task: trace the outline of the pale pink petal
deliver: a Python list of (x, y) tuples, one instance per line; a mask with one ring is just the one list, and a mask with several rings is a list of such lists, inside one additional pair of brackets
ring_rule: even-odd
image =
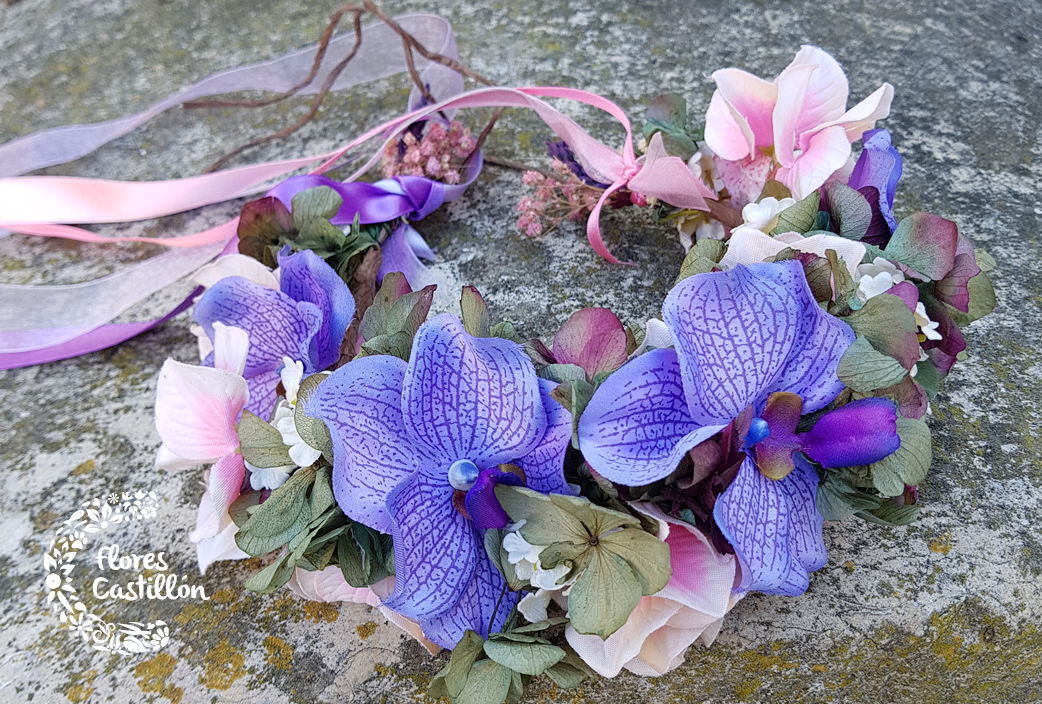
[(628, 186), (632, 191), (647, 196), (657, 198), (677, 207), (701, 210), (709, 210), (704, 198), (716, 199), (716, 194), (690, 168), (682, 159), (669, 155), (664, 146), (661, 131), (652, 137), (642, 163), (640, 171), (629, 181)]
[(773, 164), (771, 157), (760, 152), (756, 152), (754, 157), (747, 158), (736, 161), (729, 161), (718, 158), (715, 159), (720, 178), (730, 194), (732, 207), (740, 209), (760, 196), (769, 177)]
[(707, 626), (700, 636), (700, 641), (707, 647), (711, 646), (720, 632), (725, 619), (721, 617)]
[(735, 571), (735, 559), (733, 555), (721, 555), (716, 552), (706, 537), (694, 526), (666, 515), (654, 504), (634, 504), (640, 511), (671, 527), (664, 541), (669, 545), (671, 565), (673, 574), (665, 588), (653, 596), (672, 600), (686, 607), (685, 611), (692, 618), (698, 618), (697, 623), (672, 624), (677, 627), (694, 628), (703, 620), (707, 623), (727, 613)]
[(650, 348), (661, 349), (672, 347), (674, 343), (672, 335), (664, 322), (656, 318), (652, 318), (647, 321), (646, 328), (645, 339), (632, 356), (637, 356), (645, 352)]
[(209, 288), (221, 279), (232, 276), (242, 277), (271, 289), (279, 289), (279, 282), (273, 272), (256, 259), (242, 254), (233, 253), (221, 257), (198, 270), (192, 278), (197, 285)]
[(214, 368), (234, 374), (241, 377), (245, 367), (249, 346), (248, 334), (243, 330), (239, 328), (227, 326), (219, 322), (214, 322)]
[(775, 178), (785, 184), (797, 200), (802, 199), (825, 183), (833, 173), (844, 167), (851, 154), (851, 148), (844, 129), (840, 126), (832, 126), (815, 133), (810, 139), (806, 150), (786, 166), (778, 169)]
[(157, 453), (155, 464), (156, 469), (172, 472), (182, 471), (188, 469), (195, 468), (201, 464), (199, 461), (186, 459), (175, 454), (165, 445), (161, 445)]
[(296, 568), (292, 577), (287, 585), (292, 592), (305, 599), (324, 602), (345, 602), (365, 604), (372, 606), (379, 606), (380, 599), (368, 588), (356, 588), (347, 583), (340, 568), (336, 566), (329, 566), (322, 570), (310, 571)]
[(798, 134), (814, 129), (823, 123), (838, 119), (845, 111), (849, 93), (848, 81), (842, 69), (833, 57), (819, 48), (805, 44), (789, 66), (815, 66), (804, 98), (796, 128)]
[(717, 85), (717, 89), (725, 101), (732, 106), (746, 121), (755, 141), (753, 148), (770, 146), (773, 142), (772, 117), (773, 110), (778, 97), (778, 87), (772, 82), (768, 81), (734, 67), (715, 71), (712, 76)]
[(242, 455), (238, 453), (231, 453), (221, 458), (218, 462), (214, 464), (209, 473), (208, 492), (213, 504), (214, 510), (220, 517), (227, 515), (229, 506), (240, 495), (245, 476), (245, 467)]
[(792, 64), (777, 78), (779, 93), (773, 116), (774, 143), (775, 157), (780, 165), (789, 166), (795, 159), (803, 106), (813, 73), (818, 68), (814, 65), (802, 64)]
[(171, 452), (186, 459), (212, 463), (218, 458), (235, 451), (239, 444), (236, 422), (248, 399), (247, 383), (242, 377), (217, 369), (187, 365), (173, 360), (167, 360), (162, 367), (157, 384), (157, 394), (155, 408), (157, 430), (163, 442)]
[(586, 664), (604, 677), (615, 677), (625, 665), (639, 654), (644, 642), (649, 635), (666, 624), (673, 615), (681, 608), (680, 604), (667, 599), (661, 599), (653, 596), (642, 598), (624, 626), (605, 640), (596, 635), (580, 635), (570, 624), (566, 629), (566, 639)]
[(668, 625), (658, 629), (646, 639), (637, 658), (647, 665), (659, 675), (664, 674), (683, 662), (684, 653), (701, 635), (704, 630), (717, 619), (704, 614), (698, 614), (700, 622), (692, 627), (679, 628)]
[(880, 88), (852, 108), (836, 120), (822, 124), (816, 129), (823, 129), (831, 126), (838, 125), (844, 127), (849, 142), (854, 142), (861, 138), (864, 132), (873, 128), (877, 120), (885, 119), (889, 114), (894, 92), (893, 86), (885, 82)]
[(200, 361), (204, 361), (213, 351), (213, 344), (209, 337), (201, 326), (193, 323), (189, 328), (190, 332), (196, 336)]
[(201, 573), (205, 573), (209, 566), (218, 560), (238, 560), (245, 559), (250, 556), (240, 549), (235, 542), (235, 535), (238, 527), (230, 521), (228, 525), (223, 529), (216, 536), (198, 541), (196, 545), (198, 562)]
[(715, 154), (724, 159), (735, 161), (749, 156), (754, 151), (756, 140), (749, 125), (733, 106), (728, 103), (719, 90), (713, 94), (709, 108), (706, 114), (704, 136), (706, 143)]

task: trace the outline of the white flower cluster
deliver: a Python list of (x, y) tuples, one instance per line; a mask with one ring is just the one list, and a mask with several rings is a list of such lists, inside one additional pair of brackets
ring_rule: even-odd
[(543, 569), (538, 556), (547, 546), (530, 544), (521, 535), (519, 531), (526, 521), (522, 520), (506, 527), (502, 545), (508, 554), (508, 561), (512, 565), (518, 578), (529, 582), (538, 591), (526, 595), (518, 605), (518, 609), (526, 619), (533, 623), (547, 619), (546, 611), (550, 601), (555, 596), (566, 596), (568, 589), (577, 580), (578, 575), (568, 580), (562, 581), (571, 569), (567, 564), (560, 564), (551, 569)]

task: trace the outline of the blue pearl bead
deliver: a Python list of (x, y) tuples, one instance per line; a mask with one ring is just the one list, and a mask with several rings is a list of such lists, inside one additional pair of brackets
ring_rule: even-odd
[(748, 448), (753, 446), (769, 437), (770, 433), (768, 422), (761, 418), (755, 418), (751, 421), (749, 430), (744, 443), (745, 447)]
[(449, 467), (448, 474), (449, 483), (455, 489), (462, 491), (467, 491), (474, 486), (480, 472), (476, 465), (469, 460), (463, 459), (455, 462)]

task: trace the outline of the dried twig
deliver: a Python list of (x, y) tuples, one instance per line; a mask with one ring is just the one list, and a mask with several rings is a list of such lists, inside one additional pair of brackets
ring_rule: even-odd
[(565, 180), (561, 176), (548, 169), (536, 166), (528, 165), (520, 162), (509, 160), (505, 158), (490, 154), (484, 154), (483, 159), (484, 163), (521, 171), (535, 171), (547, 177), (559, 181)]

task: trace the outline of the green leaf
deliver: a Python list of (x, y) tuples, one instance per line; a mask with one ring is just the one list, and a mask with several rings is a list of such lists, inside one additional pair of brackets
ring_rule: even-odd
[(842, 237), (854, 240), (860, 240), (867, 231), (872, 219), (872, 210), (866, 198), (856, 190), (838, 181), (832, 181), (825, 185), (832, 221), (836, 226), (837, 233)]
[(345, 579), (350, 586), (357, 588), (369, 587), (370, 581), (370, 573), (366, 568), (366, 561), (360, 548), (348, 530), (339, 537), (337, 544), (338, 564)]
[(833, 297), (832, 278), (832, 266), (828, 259), (823, 257), (817, 257), (809, 263), (804, 265), (804, 272), (813, 296), (818, 303), (826, 304), (830, 303)]
[(909, 372), (894, 359), (876, 350), (864, 335), (858, 335), (855, 341), (847, 350), (841, 359), (837, 368), (837, 373), (840, 379), (855, 392), (866, 394), (900, 383)]
[(624, 625), (642, 597), (641, 583), (628, 562), (618, 555), (605, 550), (595, 550), (589, 565), (569, 593), (569, 617), (574, 628), (581, 634), (591, 634), (606, 639)]
[(868, 510), (874, 510), (879, 507), (880, 501), (879, 497), (860, 490), (855, 486), (843, 480), (839, 473), (830, 471), (819, 484), (816, 494), (816, 508), (825, 520), (840, 520), (859, 511)]
[(263, 555), (289, 543), (307, 528), (312, 519), (310, 508), (307, 502), (307, 493), (315, 474), (315, 470), (311, 468), (298, 469), (281, 487), (272, 492), (268, 499), (251, 512), (249, 518), (236, 534), (236, 544), (245, 552), (255, 557)]
[(436, 285), (430, 285), (418, 291), (406, 294), (397, 299), (388, 311), (384, 324), (384, 334), (406, 332), (410, 338), (414, 336), (421, 325), (425, 322), (433, 301)]
[(515, 329), (514, 325), (509, 322), (501, 322), (492, 326), (489, 333), (489, 337), (496, 337), (509, 340), (520, 344), (524, 344), (525, 340)]
[(624, 530), (602, 536), (599, 541), (603, 549), (609, 550), (623, 558), (634, 568), (634, 572), (640, 581), (643, 595), (651, 595), (665, 588), (672, 574), (669, 548), (666, 543), (642, 530)]
[(548, 669), (544, 673), (553, 681), (555, 685), (562, 689), (571, 689), (577, 687), (583, 683), (587, 678), (585, 674), (572, 666), (568, 664), (562, 664), (560, 663)]
[(789, 188), (779, 181), (771, 179), (766, 182), (757, 201), (761, 201), (765, 198), (769, 197), (773, 197), (779, 200), (793, 197)]
[(693, 275), (711, 272), (719, 263), (726, 251), (726, 245), (723, 241), (708, 239), (701, 239), (696, 241), (686, 255), (677, 278), (677, 283)]
[(297, 392), (297, 399), (294, 409), (294, 421), (295, 427), (302, 440), (313, 448), (321, 451), (328, 462), (332, 463), (333, 456), (332, 443), (328, 429), (321, 420), (305, 415), (305, 408), (310, 397), (327, 375), (321, 374), (315, 374), (304, 378), (301, 382)]
[(461, 319), (467, 332), (474, 337), (489, 337), (490, 331), (490, 324), (488, 306), (477, 289), (472, 286), (464, 286), (462, 291), (460, 303), (461, 307)]
[(343, 203), (341, 196), (331, 188), (324, 185), (299, 192), (292, 199), (291, 205), (293, 221), (298, 230), (302, 230), (304, 225), (313, 220), (321, 220), (328, 221), (336, 215)]
[(455, 704), (503, 704), (511, 688), (512, 680), (511, 670), (489, 659), (478, 661), (471, 669), (465, 684), (459, 695), (455, 700)]
[(249, 509), (259, 505), (261, 495), (261, 491), (250, 491), (241, 495), (234, 500), (229, 507), (229, 514), (236, 526), (240, 528), (245, 524), (249, 517)]
[(832, 272), (835, 291), (834, 297), (835, 303), (828, 311), (835, 315), (845, 311), (851, 308), (856, 309), (861, 307), (860, 301), (856, 296), (857, 286), (853, 279), (851, 274), (844, 261), (834, 249), (826, 249), (825, 253)]
[(935, 399), (939, 391), (940, 379), (939, 373), (930, 360), (925, 360), (917, 363), (915, 381), (925, 389), (928, 396), (931, 400)]
[(394, 356), (406, 361), (410, 358), (412, 344), (414, 336), (404, 331), (392, 334), (382, 335), (367, 341), (362, 345), (356, 359), (374, 355), (385, 355)]
[(885, 250), (886, 258), (901, 262), (931, 280), (939, 280), (945, 276), (952, 267), (958, 236), (956, 224), (943, 218), (926, 213), (917, 213), (900, 221)]
[(677, 94), (664, 94), (655, 98), (647, 109), (643, 132), (644, 137), (649, 140), (657, 131), (662, 133), (663, 145), (668, 153), (686, 161), (692, 157), (697, 150), (697, 145), (687, 128), (687, 115), (686, 100)]
[(250, 576), (245, 583), (246, 588), (259, 594), (269, 594), (285, 585), (292, 577), (295, 567), (295, 562), (290, 554), (281, 557), (260, 571)]
[(269, 196), (246, 204), (241, 211), (237, 231), (239, 237), (238, 250), (241, 254), (253, 257), (273, 269), (277, 263), (270, 247), (278, 247), (282, 241), (291, 239), (296, 235), (291, 215), (284, 205), (275, 197)]
[(265, 468), (293, 466), (294, 462), (289, 458), (289, 449), (283, 442), (281, 433), (271, 425), (249, 411), (244, 410), (238, 425), (238, 432), (241, 450), (244, 459), (256, 467)]
[(813, 228), (819, 210), (820, 200), (820, 193), (816, 190), (809, 195), (780, 213), (776, 227), (772, 229), (770, 234), (775, 235), (790, 232), (796, 232), (803, 234), (809, 231)]
[(347, 242), (347, 238), (339, 228), (324, 220), (312, 220), (303, 225), (294, 243), (297, 248), (311, 250), (323, 259), (327, 259), (341, 252)]
[(316, 470), (315, 479), (311, 489), (310, 502), (312, 516), (318, 517), (337, 504), (334, 495), (331, 480), (332, 467), (324, 466)]
[(520, 701), (524, 693), (525, 677), (517, 672), (511, 672), (511, 685), (506, 700), (507, 704), (515, 704)]
[(891, 501), (884, 501), (880, 507), (873, 511), (860, 511), (855, 514), (860, 518), (870, 523), (887, 526), (897, 526), (908, 525), (917, 520), (920, 512), (919, 504), (898, 506)]
[(905, 485), (917, 486), (925, 479), (932, 462), (932, 440), (929, 428), (925, 422), (920, 419), (911, 419), (900, 417), (897, 420), (897, 431), (900, 438), (900, 447), (895, 452), (870, 466), (874, 486), (882, 495), (890, 497), (902, 495)]
[(965, 313), (949, 305), (948, 310), (956, 324), (963, 327), (993, 312), (996, 306), (996, 296), (990, 279), (983, 270), (968, 281), (969, 301), (968, 312)]
[(536, 643), (528, 643), (498, 640), (490, 641), (484, 643), (484, 650), (487, 656), (494, 661), (518, 673), (532, 675), (538, 675), (561, 660), (565, 656), (565, 651), (555, 645)]
[(523, 634), (540, 632), (549, 628), (567, 623), (568, 617), (554, 617), (513, 629), (510, 633), (521, 633)]
[(874, 349), (899, 361), (903, 367), (909, 368), (919, 360), (920, 344), (917, 336), (918, 328), (913, 314), (903, 300), (893, 294), (882, 294), (870, 298), (862, 308), (843, 318), (854, 330), (857, 334), (865, 337)]
[(562, 384), (573, 381), (580, 380), (585, 381), (586, 376), (585, 371), (582, 367), (572, 364), (549, 364), (539, 370), (539, 377)]
[[(449, 663), (436, 677), (444, 683), (446, 695), (452, 699), (458, 698), (464, 689), (469, 675), (477, 659), (482, 655), (484, 642), (481, 636), (472, 630), (467, 630), (464, 636), (452, 651)], [(430, 696), (435, 696), (432, 691)]]
[(558, 542), (587, 543), (592, 536), (598, 536), (615, 528), (640, 526), (639, 521), (632, 516), (597, 506), (585, 498), (558, 494), (542, 494), (525, 488), (502, 485), (495, 486), (495, 493), (501, 505), (513, 522), (526, 520), (519, 533), (532, 545), (551, 545)]

